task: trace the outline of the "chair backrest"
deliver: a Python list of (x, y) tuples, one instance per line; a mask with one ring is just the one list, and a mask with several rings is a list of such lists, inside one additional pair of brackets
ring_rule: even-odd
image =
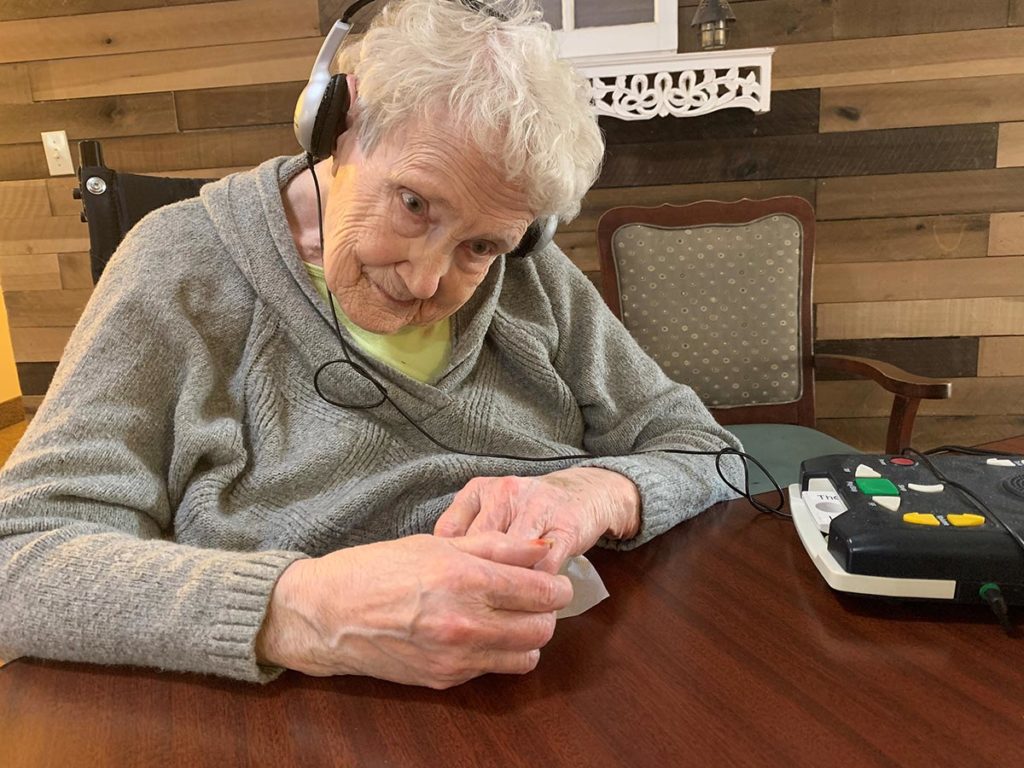
[(647, 353), (651, 355), (670, 377), (693, 388), (722, 424), (769, 422), (814, 426), (814, 396), (811, 293), (814, 238), (814, 212), (807, 200), (792, 196), (730, 202), (704, 201), (681, 206), (619, 207), (606, 211), (597, 223), (604, 299)]
[(213, 179), (173, 178), (120, 173), (104, 165), (102, 150), (99, 141), (79, 141), (80, 163), (78, 173), (80, 187), (74, 190), (74, 196), (81, 199), (83, 204), (82, 220), (88, 223), (90, 242), (90, 261), (93, 280), (97, 281), (110, 258), (123, 238), (134, 225), (151, 211), (168, 204), (197, 196), (201, 187)]

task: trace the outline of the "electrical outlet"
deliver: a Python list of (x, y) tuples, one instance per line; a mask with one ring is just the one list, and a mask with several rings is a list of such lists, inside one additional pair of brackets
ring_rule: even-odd
[(65, 130), (42, 132), (41, 136), (49, 169), (50, 176), (67, 175), (73, 175), (75, 171)]

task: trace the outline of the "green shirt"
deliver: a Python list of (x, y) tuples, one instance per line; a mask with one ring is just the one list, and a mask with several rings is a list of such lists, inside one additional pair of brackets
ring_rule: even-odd
[[(448, 317), (428, 326), (409, 326), (391, 334), (378, 334), (359, 327), (346, 316), (337, 300), (332, 296), (334, 307), (338, 317), (365, 353), (382, 362), (423, 383), (434, 383), (447, 366), (451, 354), (450, 322)], [(303, 261), (303, 263), (323, 301), (328, 301), (328, 290), (323, 268)]]

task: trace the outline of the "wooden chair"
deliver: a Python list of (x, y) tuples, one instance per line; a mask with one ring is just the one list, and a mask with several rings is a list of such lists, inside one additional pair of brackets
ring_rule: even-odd
[[(745, 443), (758, 444), (766, 454), (802, 445), (796, 452), (812, 456), (856, 450), (815, 430), (815, 370), (829, 368), (870, 378), (895, 395), (886, 438), (886, 452), (896, 453), (909, 444), (920, 399), (949, 398), (951, 382), (913, 375), (886, 363), (853, 356), (813, 354), (812, 287), (815, 222), (812, 206), (800, 197), (777, 197), (769, 199), (728, 202), (704, 201), (681, 206), (617, 207), (604, 212), (598, 224), (603, 296), (614, 313), (671, 378), (693, 387), (721, 424), (730, 426)], [(794, 477), (792, 456), (786, 460), (785, 479)], [(789, 431), (762, 425), (795, 425)]]

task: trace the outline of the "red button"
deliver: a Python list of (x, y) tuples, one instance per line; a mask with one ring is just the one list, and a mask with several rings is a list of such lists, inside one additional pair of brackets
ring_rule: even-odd
[(891, 457), (888, 462), (895, 465), (908, 466), (915, 464), (914, 460), (904, 457)]

